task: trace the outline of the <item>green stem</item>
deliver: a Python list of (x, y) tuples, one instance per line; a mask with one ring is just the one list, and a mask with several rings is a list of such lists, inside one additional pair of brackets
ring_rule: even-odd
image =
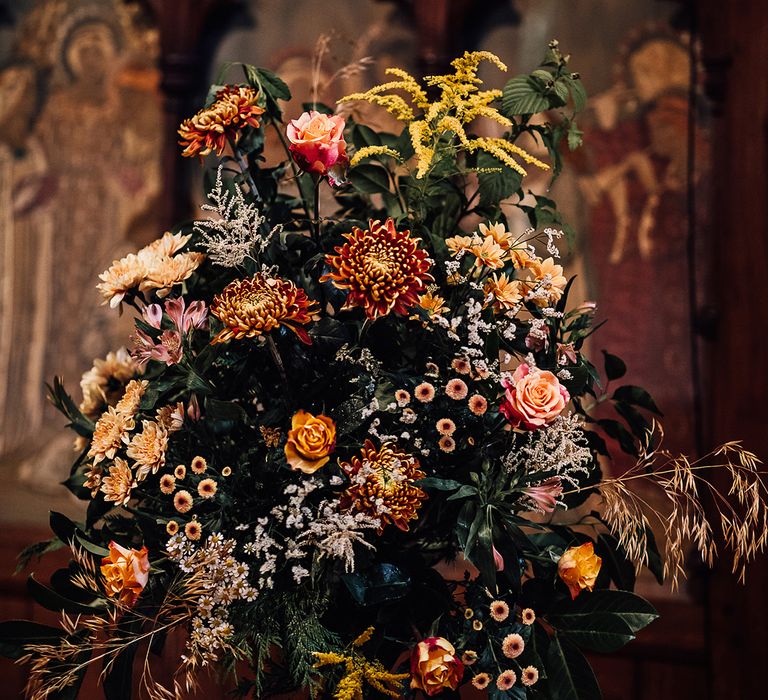
[(320, 185), (322, 181), (320, 177), (315, 177), (314, 198), (314, 215), (312, 223), (313, 229), (313, 236), (319, 249), (321, 246), (321, 239), (320, 216), (319, 209), (320, 211)]
[(280, 353), (271, 335), (267, 335), (267, 342), (272, 358), (276, 365), (282, 380), (287, 388), (288, 384), (287, 375), (285, 369)]

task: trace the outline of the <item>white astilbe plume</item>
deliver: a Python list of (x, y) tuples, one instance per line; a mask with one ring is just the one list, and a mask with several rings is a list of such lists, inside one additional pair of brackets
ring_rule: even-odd
[(504, 458), (503, 462), (508, 471), (512, 472), (523, 469), (528, 473), (537, 472), (548, 472), (576, 486), (578, 482), (575, 475), (579, 473), (588, 474), (593, 458), (578, 415), (560, 415), (549, 425), (528, 435), (527, 441)]
[(303, 546), (312, 545), (318, 550), (321, 559), (325, 557), (342, 560), (348, 573), (354, 571), (355, 563), (354, 544), (359, 543), (371, 550), (375, 547), (364, 539), (363, 530), (375, 530), (382, 526), (380, 520), (361, 513), (348, 513), (340, 512), (336, 502), (324, 502), (317, 519), (310, 523), (307, 530), (300, 536), (299, 541)]
[(213, 264), (225, 267), (235, 267), (240, 265), (248, 258), (255, 260), (258, 255), (264, 252), (274, 235), (282, 230), (282, 225), (276, 226), (267, 232), (263, 232), (263, 227), (266, 220), (255, 203), (247, 202), (242, 191), (238, 188), (228, 189), (224, 184), (221, 166), (218, 170), (215, 186), (208, 195), (210, 202), (202, 205), (201, 210), (215, 213), (219, 218), (210, 218), (195, 222), (194, 230), (202, 234), (201, 243), (206, 249), (209, 258)]

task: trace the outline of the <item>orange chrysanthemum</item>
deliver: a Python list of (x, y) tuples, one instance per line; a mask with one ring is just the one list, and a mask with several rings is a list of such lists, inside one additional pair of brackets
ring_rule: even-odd
[(359, 456), (352, 457), (349, 462), (340, 462), (340, 467), (350, 478), (351, 484), (344, 496), (343, 500), (346, 506), (381, 520), (383, 526), (390, 523), (404, 531), (409, 530), (408, 521), (418, 518), (417, 512), (427, 495), (413, 483), (425, 477), (424, 472), (420, 471), (418, 460), (413, 456), (398, 450), (394, 444), (388, 442), (377, 449), (371, 440), (366, 440)]
[(333, 271), (321, 277), (321, 281), (331, 280), (336, 287), (348, 291), (345, 308), (362, 307), (368, 318), (373, 319), (392, 313), (405, 315), (408, 309), (419, 303), (419, 297), (433, 277), (429, 273), (431, 263), (426, 252), (418, 247), (420, 239), (412, 238), (408, 230), (397, 232), (392, 218), (388, 218), (383, 224), (379, 221), (369, 221), (369, 231), (354, 227), (351, 233), (344, 234), (347, 242), (335, 248), (337, 255), (326, 255), (326, 261)]
[(210, 310), (225, 326), (211, 342), (216, 343), (226, 342), (232, 339), (252, 338), (266, 334), (283, 325), (291, 330), (305, 343), (311, 343), (308, 333), (302, 326), (309, 323), (317, 312), (317, 303), (309, 299), (303, 290), (290, 281), (261, 274), (257, 274), (250, 278), (236, 280), (227, 285), (221, 293), (215, 296)]
[(266, 111), (257, 105), (257, 93), (253, 88), (246, 86), (227, 85), (218, 91), (212, 104), (202, 109), (192, 117), (183, 121), (178, 131), (180, 138), (179, 144), (185, 147), (181, 155), (188, 157), (197, 155), (205, 156), (214, 151), (220, 156), (229, 139), (236, 142), (245, 126), (259, 127), (260, 123), (258, 117)]

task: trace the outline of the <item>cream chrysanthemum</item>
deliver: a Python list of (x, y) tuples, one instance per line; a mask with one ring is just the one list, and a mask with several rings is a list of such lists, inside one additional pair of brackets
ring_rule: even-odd
[(116, 405), (115, 409), (124, 415), (129, 416), (134, 416), (139, 408), (141, 401), (149, 382), (145, 380), (131, 380), (126, 386), (124, 395)]
[(525, 646), (524, 639), (520, 634), (512, 633), (505, 637), (502, 643), (502, 653), (508, 658), (513, 659), (519, 656), (523, 653)]
[(153, 242), (135, 254), (130, 254), (119, 260), (115, 260), (110, 268), (99, 276), (102, 281), (97, 287), (108, 304), (113, 308), (118, 307), (128, 292), (145, 291), (155, 291), (160, 298), (166, 296), (174, 286), (182, 283), (196, 270), (205, 258), (205, 254), (193, 252), (177, 253), (190, 241), (190, 235), (166, 232), (161, 238)]
[(114, 459), (114, 464), (109, 467), (108, 474), (102, 478), (100, 491), (104, 494), (104, 500), (113, 502), (117, 505), (126, 505), (130, 499), (132, 489), (136, 484), (134, 480), (133, 474), (128, 464), (124, 459), (118, 457)]
[(140, 373), (140, 369), (126, 348), (121, 348), (114, 352), (109, 352), (104, 359), (95, 359), (92, 368), (83, 374), (80, 383), (83, 398), (79, 408), (84, 415), (92, 420), (96, 419), (110, 406), (114, 406), (120, 399), (128, 382)]
[(509, 605), (504, 601), (496, 600), (491, 602), (489, 609), (491, 617), (497, 622), (503, 622), (508, 618), (510, 611)]
[(186, 252), (170, 257), (161, 258), (147, 273), (146, 277), (140, 286), (140, 291), (155, 290), (157, 296), (162, 298), (168, 295), (173, 287), (187, 280), (200, 265), (206, 256), (202, 253)]
[(165, 458), (168, 441), (168, 434), (167, 430), (154, 421), (143, 420), (142, 425), (142, 432), (134, 435), (129, 444), (126, 453), (135, 463), (137, 481), (142, 481), (150, 472), (155, 473), (165, 464)]
[(96, 423), (88, 455), (97, 464), (105, 459), (113, 459), (121, 445), (128, 442), (128, 434), (134, 429), (135, 425), (133, 417), (119, 412), (113, 407), (109, 407)]
[(184, 405), (181, 401), (176, 403), (164, 406), (157, 410), (156, 415), (156, 419), (157, 423), (170, 433), (180, 430), (183, 426), (185, 413), (184, 410)]
[(121, 259), (113, 261), (112, 265), (105, 271), (99, 275), (100, 283), (96, 286), (104, 298), (104, 303), (108, 303), (111, 308), (116, 308), (128, 293), (137, 289), (146, 277), (147, 271), (145, 264), (137, 254), (130, 254)]

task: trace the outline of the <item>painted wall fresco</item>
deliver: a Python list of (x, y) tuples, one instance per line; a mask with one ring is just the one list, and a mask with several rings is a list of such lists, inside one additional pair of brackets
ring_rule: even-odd
[(131, 242), (146, 239), (144, 228), (151, 225), (151, 202), (159, 190), (159, 147), (161, 142), (156, 33), (145, 27), (134, 9), (112, 0), (44, 0), (13, 4), (12, 25), (2, 35), (0, 81), (0, 223), (0, 453), (4, 475), (23, 487), (13, 498), (15, 517), (23, 517), (27, 491), (54, 490), (67, 471), (72, 437), (61, 434), (61, 420), (46, 404), (44, 383), (56, 375), (62, 375), (76, 396), (78, 379), (92, 361), (125, 340), (115, 316), (98, 306), (97, 276), (117, 254), (135, 246)]

